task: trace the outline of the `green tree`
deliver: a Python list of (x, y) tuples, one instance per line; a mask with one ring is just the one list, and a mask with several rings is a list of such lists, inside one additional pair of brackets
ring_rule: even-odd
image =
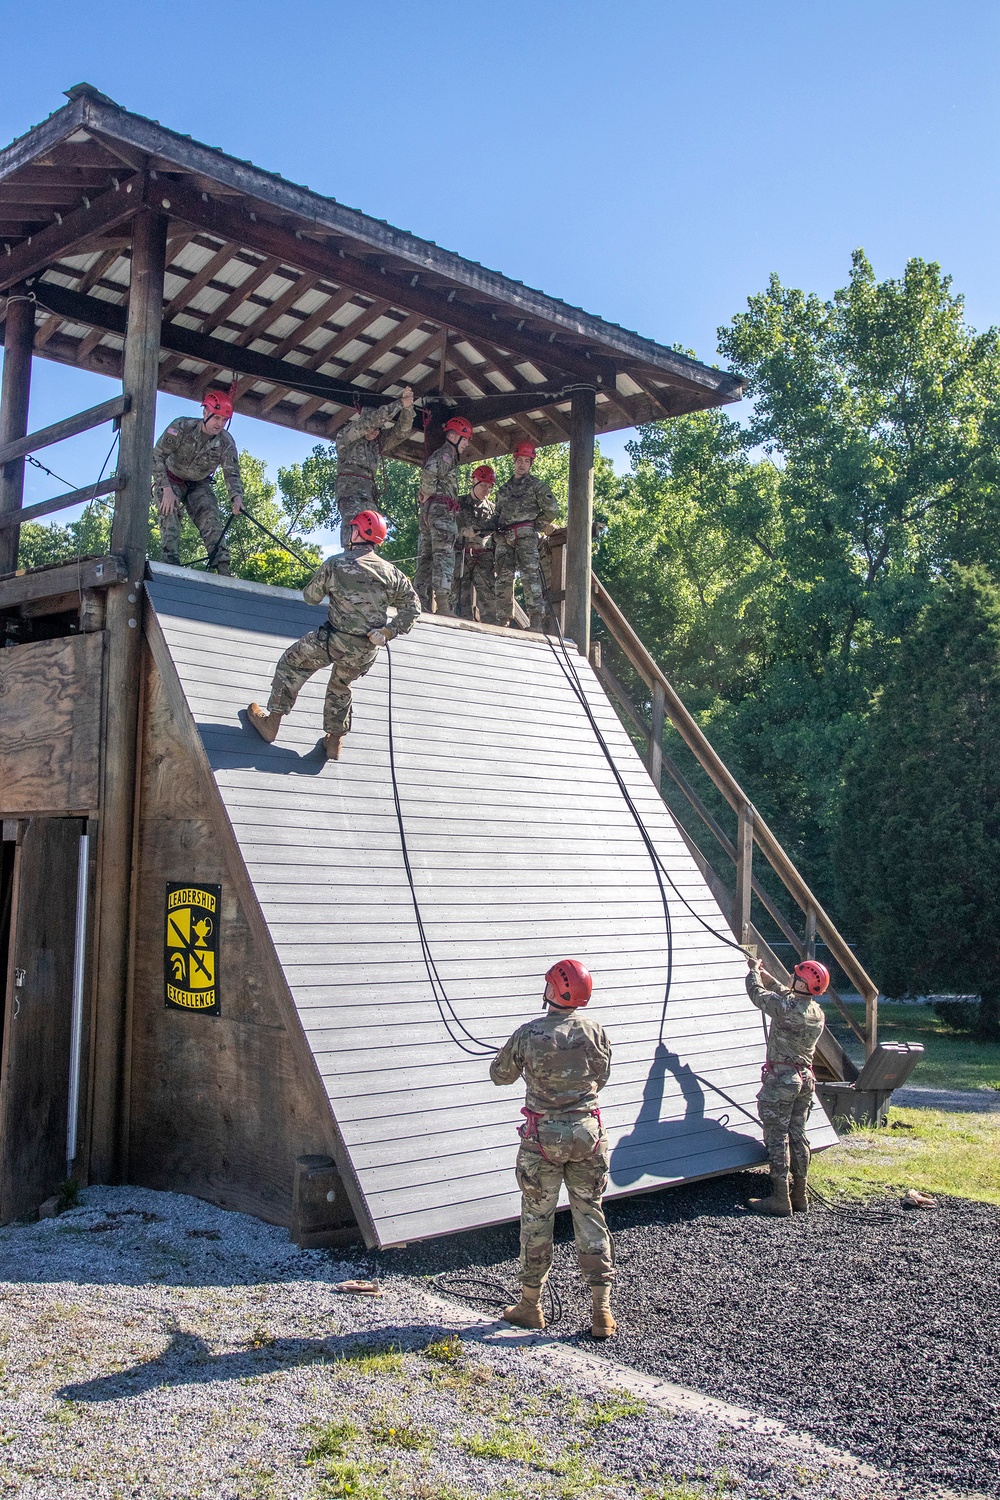
[(837, 843), (837, 868), (843, 903), (887, 992), (963, 989), (981, 995), (979, 1029), (982, 1039), (1000, 1040), (1000, 936), (995, 915), (1000, 869), (1000, 588), (984, 567), (955, 567), (940, 581), (901, 645), (860, 737), (846, 762)]

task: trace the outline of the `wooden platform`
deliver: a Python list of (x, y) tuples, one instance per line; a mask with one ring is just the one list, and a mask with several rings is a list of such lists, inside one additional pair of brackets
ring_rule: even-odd
[[(406, 830), (428, 935), (455, 1009), (472, 1034), (496, 1046), (538, 1010), (543, 971), (560, 955), (579, 955), (595, 973), (593, 1013), (607, 1026), (615, 1049), (612, 1081), (601, 1096), (612, 1145), (612, 1197), (763, 1161), (760, 1129), (714, 1089), (720, 1088), (753, 1114), (764, 1041), (760, 1016), (746, 998), (740, 955), (716, 941), (672, 895), (673, 958), (669, 1001), (659, 1042), (668, 957), (663, 912), (648, 856), (602, 752), (548, 642), (538, 637), (424, 618), (392, 647), (397, 768)], [(288, 989), (288, 1026), (300, 1024), (329, 1102), (348, 1190), (368, 1242), (387, 1245), (508, 1220), (519, 1212), (512, 1168), (522, 1091), (492, 1086), (485, 1058), (466, 1056), (450, 1038), (432, 996), (421, 956), (390, 790), (386, 655), (355, 688), (355, 724), (339, 763), (326, 764), (319, 745), (325, 673), (306, 686), (276, 745), (266, 746), (239, 715), (251, 698), (265, 699), (274, 662), (289, 642), (324, 618), (288, 591), (153, 565), (147, 631), (161, 676), (176, 674)], [(576, 668), (637, 805), (674, 880), (706, 923), (726, 932), (725, 922), (588, 664), (577, 657)], [(816, 1147), (835, 1141), (820, 1110), (812, 1119)], [(162, 998), (139, 988), (134, 1006), (160, 1009)], [(180, 1032), (196, 1018), (170, 1014)]]

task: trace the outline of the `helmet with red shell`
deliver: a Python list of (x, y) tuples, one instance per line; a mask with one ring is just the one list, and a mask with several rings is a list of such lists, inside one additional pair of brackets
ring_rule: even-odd
[(385, 518), (376, 511), (369, 509), (359, 512), (351, 521), (352, 537), (356, 533), (362, 541), (378, 546), (384, 542), (388, 532), (388, 526)]
[(474, 431), (473, 425), (467, 418), (455, 415), (449, 418), (444, 424), (443, 430), (447, 433), (454, 432), (461, 438), (471, 439)]
[(563, 959), (555, 963), (545, 974), (546, 983), (545, 998), (548, 1003), (564, 1008), (576, 1008), (586, 1006), (592, 994), (592, 977), (589, 971), (578, 959)]
[(830, 980), (830, 975), (826, 966), (813, 959), (806, 959), (795, 965), (794, 975), (803, 981), (812, 995), (821, 995), (829, 988)]
[(228, 421), (232, 417), (234, 408), (231, 395), (224, 391), (213, 389), (206, 392), (202, 404), (206, 417), (220, 415)]

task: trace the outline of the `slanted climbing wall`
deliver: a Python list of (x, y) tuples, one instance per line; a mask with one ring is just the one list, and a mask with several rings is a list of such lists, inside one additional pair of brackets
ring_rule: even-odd
[[(713, 938), (671, 893), (672, 956), (667, 1004), (668, 950), (660, 895), (648, 855), (598, 742), (549, 644), (539, 637), (425, 617), (392, 647), (393, 715), (399, 794), (426, 933), (455, 1014), (473, 1037), (496, 1046), (539, 1009), (543, 972), (559, 956), (579, 956), (595, 975), (592, 1013), (608, 1028), (614, 1048), (613, 1076), (600, 1101), (611, 1143), (611, 1197), (757, 1163), (765, 1158), (753, 1111), (764, 1047), (761, 1017), (746, 998), (742, 956)], [(491, 1084), (486, 1055), (467, 1055), (461, 1030), (436, 1003), (426, 972), (405, 873), (389, 772), (386, 654), (355, 688), (355, 722), (339, 763), (326, 763), (320, 746), (325, 673), (308, 683), (274, 746), (265, 745), (240, 714), (252, 698), (265, 700), (275, 661), (289, 643), (324, 617), (288, 591), (154, 565), (150, 594), (163, 669), (176, 671), (336, 1122), (357, 1214), (370, 1243), (389, 1245), (511, 1219), (520, 1207), (512, 1172), (523, 1091)], [(577, 657), (578, 677), (664, 863), (691, 906), (710, 926), (728, 933), (725, 921), (589, 665)], [(812, 1119), (815, 1146), (835, 1139), (820, 1110)]]

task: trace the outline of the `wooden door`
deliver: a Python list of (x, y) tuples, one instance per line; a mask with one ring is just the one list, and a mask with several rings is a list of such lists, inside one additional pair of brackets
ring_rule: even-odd
[(21, 822), (13, 868), (0, 1077), (0, 1224), (31, 1215), (66, 1176), (66, 1145), (78, 859), (83, 823), (74, 819), (36, 818)]

